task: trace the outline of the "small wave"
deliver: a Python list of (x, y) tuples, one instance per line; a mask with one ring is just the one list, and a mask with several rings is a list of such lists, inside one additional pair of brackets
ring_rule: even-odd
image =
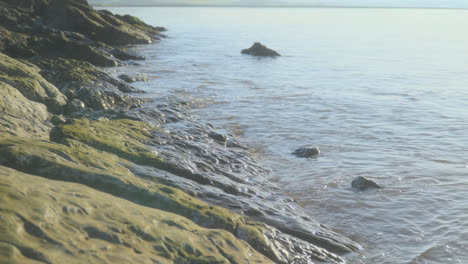
[(432, 245), (422, 252), (409, 262), (411, 264), (436, 263), (466, 263), (468, 255), (466, 249), (467, 251), (468, 246), (459, 244), (460, 243), (455, 241), (451, 241), (444, 244)]
[(154, 73), (175, 73), (178, 71), (172, 70), (159, 70), (155, 71), (151, 71)]
[(437, 163), (450, 164), (454, 164), (456, 163), (448, 160), (436, 159), (432, 159), (430, 160)]

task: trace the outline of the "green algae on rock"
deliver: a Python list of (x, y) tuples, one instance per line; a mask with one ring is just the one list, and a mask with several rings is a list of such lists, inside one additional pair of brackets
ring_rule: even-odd
[(0, 164), (11, 167), (24, 172), (56, 180), (80, 183), (142, 205), (172, 212), (187, 217), (196, 223), (206, 227), (224, 229), (232, 232), (245, 221), (241, 216), (220, 207), (212, 206), (192, 197), (180, 190), (156, 182), (152, 179), (148, 180), (134, 175), (125, 167), (130, 163), (113, 154), (97, 150), (80, 142), (72, 140), (67, 140), (67, 145), (59, 144), (42, 140), (32, 140), (15, 137), (0, 138)]
[(7, 84), (0, 81), (0, 137), (15, 135), (25, 137), (49, 139), (49, 132), (51, 128), (47, 125), (47, 121), (51, 116), (48, 112), (45, 105), (31, 101), (24, 97), (18, 90)]
[(57, 88), (42, 77), (39, 73), (40, 69), (32, 64), (27, 64), (14, 59), (0, 52), (0, 80), (18, 89), (24, 96), (33, 101), (42, 103), (48, 106), (51, 112), (61, 112), (63, 107), (67, 103), (67, 99)]
[[(206, 228), (223, 229), (233, 234), (239, 239), (244, 240), (257, 251), (278, 263), (288, 264), (297, 255), (295, 247), (300, 246), (308, 255), (309, 259), (342, 263), (341, 258), (327, 251), (280, 233), (276, 229), (263, 224), (246, 221), (242, 216), (220, 207), (209, 205), (177, 189), (159, 183), (153, 178), (148, 179), (135, 176), (126, 168), (130, 163), (114, 155), (106, 152), (98, 151), (80, 142), (68, 139), (66, 145), (49, 142), (45, 140), (29, 140), (16, 137), (0, 139), (0, 164), (8, 166), (29, 174), (63, 182), (73, 182), (93, 188), (96, 192), (107, 193), (136, 204), (176, 214)], [(91, 238), (98, 238), (115, 244), (122, 240), (112, 234), (106, 234), (103, 228), (86, 227), (86, 231)], [(144, 240), (152, 242), (156, 240), (153, 232), (130, 225), (129, 229)], [(185, 230), (184, 223), (175, 218), (163, 221), (167, 225)], [(164, 256), (171, 253), (171, 249), (157, 248), (162, 251)], [(74, 209), (66, 207), (65, 211), (75, 212), (80, 210), (80, 207)], [(252, 263), (250, 257), (241, 263)], [(217, 240), (212, 243), (227, 243), (221, 240)], [(172, 244), (172, 248), (180, 247), (180, 244)], [(167, 239), (171, 240), (173, 236), (167, 235)], [(75, 219), (77, 225), (82, 223)]]
[(203, 228), (183, 217), (159, 210), (137, 205), (117, 197), (102, 193), (80, 184), (54, 181), (22, 173), (12, 169), (0, 167), (0, 207), (2, 224), (0, 228), (0, 263), (123, 263), (203, 263), (207, 264), (228, 263), (274, 263), (257, 252), (246, 243), (238, 239), (230, 233), (222, 230), (211, 230)]
[(113, 153), (125, 159), (127, 159), (139, 164), (151, 164), (158, 165), (160, 160), (156, 152), (151, 150), (142, 143), (151, 137), (151, 131), (157, 129), (143, 122), (126, 119), (108, 120), (100, 121), (83, 118), (81, 119), (73, 119), (70, 124), (66, 124), (55, 128), (51, 134), (51, 140), (58, 142), (62, 142), (68, 138), (80, 141), (103, 151)]

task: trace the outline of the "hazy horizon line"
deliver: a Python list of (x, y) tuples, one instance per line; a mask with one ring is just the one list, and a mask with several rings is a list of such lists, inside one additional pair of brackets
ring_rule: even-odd
[(370, 6), (348, 5), (284, 5), (254, 5), (256, 4), (249, 5), (241, 4), (239, 5), (231, 4), (181, 4), (91, 4), (92, 6), (103, 7), (241, 7), (250, 8), (248, 7), (257, 8), (346, 8), (357, 9), (361, 8), (392, 9), (437, 9), (460, 10), (468, 10), (468, 7), (445, 7), (411, 6), (376, 6), (368, 5)]

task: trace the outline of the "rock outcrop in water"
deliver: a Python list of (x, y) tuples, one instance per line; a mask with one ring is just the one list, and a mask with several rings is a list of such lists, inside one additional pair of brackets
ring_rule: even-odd
[(119, 78), (120, 79), (128, 83), (132, 83), (140, 81), (147, 81), (150, 79), (147, 76), (139, 74), (135, 75), (122, 74), (118, 76)]
[(250, 48), (242, 50), (241, 53), (255, 56), (266, 57), (272, 57), (281, 56), (279, 53), (273, 50), (258, 42), (255, 42)]
[(107, 11), (94, 11), (85, 1), (57, 0), (0, 0), (0, 223), (0, 263), (279, 263), (344, 262), (337, 254), (357, 250), (359, 245), (310, 219), (293, 200), (280, 194), (277, 187), (264, 179), (268, 171), (258, 165), (242, 145), (231, 136), (222, 134), (209, 125), (187, 114), (186, 103), (174, 98), (159, 98), (150, 103), (135, 96), (139, 91), (123, 81), (112, 77), (101, 66), (121, 65), (138, 57), (110, 45), (150, 43), (160, 37), (161, 28), (150, 27), (132, 16), (116, 16)]
[(357, 190), (362, 191), (370, 189), (378, 189), (383, 188), (372, 180), (369, 180), (361, 176), (359, 176), (352, 181), (351, 186), (353, 189)]
[(295, 150), (292, 154), (298, 157), (305, 158), (316, 157), (320, 155), (320, 151), (318, 147), (314, 146), (310, 146), (308, 147), (302, 147)]

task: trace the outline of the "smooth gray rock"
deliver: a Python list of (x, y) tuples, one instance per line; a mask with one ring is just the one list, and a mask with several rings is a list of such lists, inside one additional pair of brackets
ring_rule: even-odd
[(307, 147), (302, 147), (294, 151), (292, 154), (298, 156), (296, 157), (306, 158), (315, 157), (321, 154), (320, 153), (319, 147), (315, 146), (309, 146)]
[(352, 181), (351, 186), (352, 188), (357, 190), (362, 191), (370, 189), (378, 189), (382, 188), (382, 187), (373, 181), (367, 179), (363, 177), (359, 176)]
[(255, 42), (250, 48), (242, 50), (241, 53), (243, 54), (254, 55), (252, 56), (270, 57), (281, 56), (279, 53), (267, 47), (259, 42)]

